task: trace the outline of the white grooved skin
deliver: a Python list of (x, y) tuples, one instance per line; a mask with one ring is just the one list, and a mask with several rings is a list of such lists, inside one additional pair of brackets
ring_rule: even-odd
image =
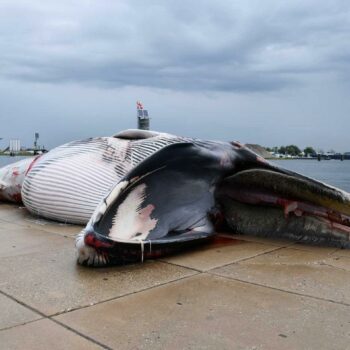
[(171, 135), (162, 133), (147, 139), (136, 140), (122, 139), (111, 137), (103, 137), (71, 142), (54, 149), (37, 160), (25, 178), (22, 188), (22, 199), (26, 207), (32, 212), (43, 217), (69, 223), (86, 224), (89, 220), (98, 204), (108, 193), (113, 186), (134, 167), (143, 160), (162, 148), (173, 143), (183, 142), (187, 140)]

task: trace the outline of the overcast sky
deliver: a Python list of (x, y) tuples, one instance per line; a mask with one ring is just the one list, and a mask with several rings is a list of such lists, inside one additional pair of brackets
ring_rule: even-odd
[(350, 2), (333, 0), (248, 1), (218, 0), (199, 1), (72, 0), (0, 0), (0, 138), (0, 147), (4, 147), (10, 138), (20, 138), (24, 145), (31, 146), (35, 131), (40, 132), (40, 143), (50, 148), (68, 141), (92, 136), (111, 135), (123, 129), (136, 127), (136, 100), (142, 100), (152, 116), (151, 125), (153, 129), (182, 135), (225, 140), (236, 140), (270, 146), (294, 143), (302, 147), (310, 145), (327, 150), (350, 151)]

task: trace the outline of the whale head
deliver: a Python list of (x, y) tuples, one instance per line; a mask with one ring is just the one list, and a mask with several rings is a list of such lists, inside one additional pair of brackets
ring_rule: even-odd
[(276, 166), (262, 158), (239, 143), (209, 142), (178, 142), (163, 148), (142, 162), (127, 174), (100, 203), (90, 221), (76, 241), (79, 262), (87, 265), (100, 266), (130, 262), (157, 257), (174, 251), (181, 250), (196, 243), (207, 240), (216, 233), (215, 222), (217, 217), (223, 217), (229, 229), (233, 232), (269, 236), (290, 237), (320, 242), (324, 241), (345, 246), (349, 243), (350, 225), (350, 196), (345, 192), (315, 180)]

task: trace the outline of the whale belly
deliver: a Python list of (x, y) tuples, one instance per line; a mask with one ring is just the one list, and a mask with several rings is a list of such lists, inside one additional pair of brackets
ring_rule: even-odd
[(34, 164), (24, 179), (22, 190), (22, 197), (24, 205), (34, 214), (47, 218), (67, 223), (86, 224), (101, 201), (109, 192), (114, 185), (118, 182), (132, 169), (138, 164), (162, 148), (173, 143), (183, 142), (184, 139), (165, 134), (160, 134), (151, 138), (145, 139), (123, 139), (116, 137), (103, 137), (71, 142), (56, 148), (38, 159)]
[(81, 141), (76, 141), (59, 147), (38, 159), (24, 180), (22, 191), (23, 202), (30, 212), (43, 217), (63, 222), (81, 224), (87, 223), (97, 205), (108, 192), (112, 185), (128, 172), (130, 165), (125, 159), (125, 152), (127, 148), (127, 142), (105, 138), (100, 138)]

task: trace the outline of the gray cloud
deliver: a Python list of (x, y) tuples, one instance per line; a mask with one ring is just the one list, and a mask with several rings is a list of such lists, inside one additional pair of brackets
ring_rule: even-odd
[(135, 101), (141, 98), (150, 112), (152, 128), (178, 134), (206, 138), (257, 143), (270, 146), (295, 143), (302, 147), (309, 145), (326, 149), (333, 148), (340, 151), (350, 151), (348, 139), (350, 101), (348, 92), (350, 87), (350, 5), (348, 1), (332, 0), (249, 1), (219, 0), (186, 1), (88, 0), (71, 1), (67, 0), (1, 0), (0, 5), (0, 136), (0, 149), (8, 144), (10, 138), (20, 138), (23, 145), (32, 145), (34, 132), (40, 132), (40, 143), (50, 148), (71, 140), (100, 135), (110, 135), (119, 130), (136, 126)]
[(113, 1), (109, 0), (44, 2), (34, 1), (2, 1), (0, 5), (0, 73), (3, 78), (35, 82), (65, 83), (72, 82), (96, 86), (115, 87), (133, 86), (152, 87), (177, 90), (210, 91), (229, 91), (246, 92), (278, 90), (290, 86), (303, 84), (314, 74), (331, 73), (333, 77), (347, 81), (349, 68), (350, 47), (343, 44), (350, 42), (350, 4), (346, 1), (310, 1), (304, 2), (248, 1), (194, 1), (190, 3), (177, 1), (143, 1), (131, 0)]

